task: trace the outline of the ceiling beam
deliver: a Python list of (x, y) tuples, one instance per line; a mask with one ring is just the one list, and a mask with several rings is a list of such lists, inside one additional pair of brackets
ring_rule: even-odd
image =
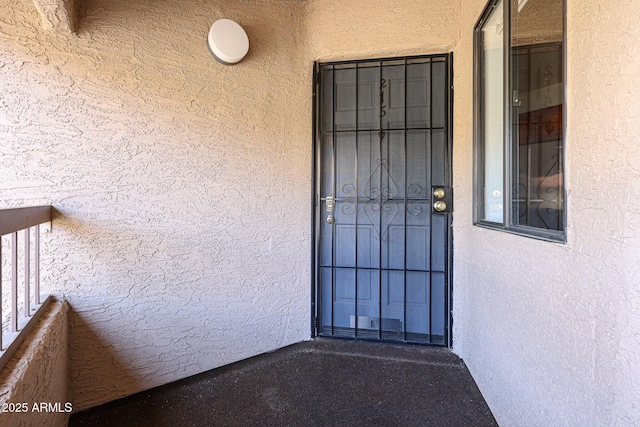
[(77, 14), (75, 4), (75, 0), (33, 0), (34, 3), (41, 17), (42, 26), (46, 29), (72, 33), (76, 31), (77, 27)]

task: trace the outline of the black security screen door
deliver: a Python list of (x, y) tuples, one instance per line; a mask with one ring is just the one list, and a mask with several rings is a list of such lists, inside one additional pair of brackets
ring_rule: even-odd
[(449, 286), (450, 230), (452, 201), (451, 186), (451, 54), (427, 56), (316, 64), (315, 225), (315, 295), (316, 309), (315, 330), (320, 335), (449, 345), (450, 331)]

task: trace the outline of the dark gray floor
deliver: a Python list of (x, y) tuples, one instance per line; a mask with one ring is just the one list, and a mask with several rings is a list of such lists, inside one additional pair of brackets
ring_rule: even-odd
[(204, 373), (72, 415), (69, 425), (73, 427), (88, 426), (203, 426), (486, 426), (498, 426), (464, 363), (447, 349), (430, 347), (329, 339), (316, 339)]

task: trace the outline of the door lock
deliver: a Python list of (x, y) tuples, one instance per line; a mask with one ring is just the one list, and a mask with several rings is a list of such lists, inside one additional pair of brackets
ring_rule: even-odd
[(432, 212), (439, 213), (448, 213), (453, 211), (453, 189), (450, 187), (440, 185), (431, 187), (432, 195)]
[(445, 202), (441, 201), (436, 201), (433, 206), (435, 211), (439, 212), (443, 212), (446, 211), (447, 207), (447, 205)]
[(326, 222), (329, 224), (333, 224), (334, 222), (334, 216), (332, 215), (328, 215), (326, 218)]
[(326, 211), (329, 212), (334, 212), (335, 210), (335, 197), (331, 196), (327, 196), (326, 199)]

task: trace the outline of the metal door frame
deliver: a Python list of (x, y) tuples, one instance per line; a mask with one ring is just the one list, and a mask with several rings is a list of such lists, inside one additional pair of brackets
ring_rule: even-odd
[[(453, 75), (453, 52), (450, 53), (378, 58), (359, 60), (329, 61), (314, 61), (313, 68), (312, 95), (312, 126), (313, 130), (312, 145), (311, 216), (312, 220), (311, 231), (312, 240), (311, 257), (311, 317), (310, 321), (311, 337), (314, 338), (318, 336), (319, 324), (318, 265), (319, 232), (321, 219), (319, 197), (320, 168), (319, 143), (319, 132), (318, 117), (320, 105), (319, 89), (320, 85), (320, 66), (389, 61), (418, 59), (428, 57), (446, 57), (448, 86), (448, 96), (445, 102), (447, 113), (447, 142), (445, 148), (445, 174), (448, 187), (453, 187), (453, 175), (452, 171), (453, 161), (452, 151), (453, 139), (453, 100), (454, 96)], [(447, 233), (445, 271), (445, 278), (447, 282), (445, 288), (445, 312), (447, 316), (445, 328), (446, 332), (445, 341), (451, 349), (453, 342), (452, 332), (453, 272), (453, 238), (452, 227), (453, 213), (447, 213)], [(384, 342), (384, 339), (376, 339), (372, 341)], [(361, 340), (367, 340), (367, 338), (354, 338)], [(342, 337), (330, 337), (339, 339)], [(392, 341), (396, 343), (403, 341)]]

